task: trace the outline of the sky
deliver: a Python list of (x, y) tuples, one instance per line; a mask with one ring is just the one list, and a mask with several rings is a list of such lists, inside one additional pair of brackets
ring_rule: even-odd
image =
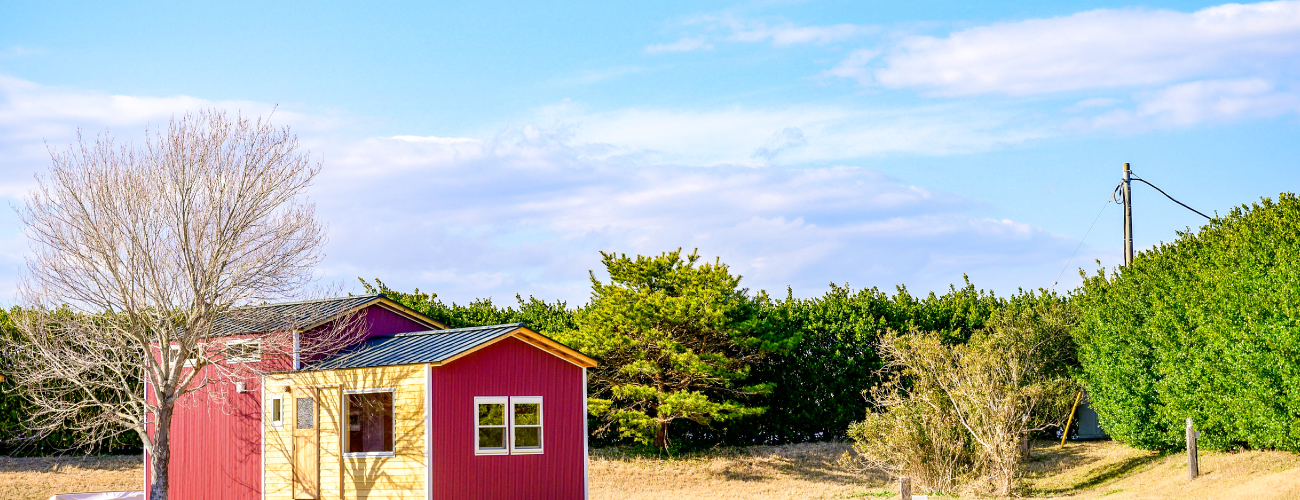
[[(1195, 209), (1213, 215), (1297, 188), (1300, 162), (1300, 3), (956, 1), (868, 2), (389, 2), (379, 5), (343, 2), (89, 3), (8, 1), (0, 5), (0, 199), (17, 208), (54, 151), (105, 132), (132, 144), (184, 112), (215, 107), (288, 125), (324, 167), (309, 193), (330, 233), (319, 281), (357, 293), (359, 276), (461, 303), (483, 297), (509, 305), (517, 294), (581, 305), (590, 297), (590, 270), (600, 279), (600, 251), (648, 255), (681, 248), (727, 263), (749, 289), (806, 297), (821, 295), (831, 283), (924, 293), (970, 282), (1003, 295), (1044, 286), (1066, 292), (1079, 284), (1079, 274), (1121, 262), (1121, 209), (1108, 201), (1125, 161), (1141, 176)], [(1135, 242), (1141, 250), (1206, 222), (1141, 183), (1133, 186)], [(0, 303), (13, 296), (29, 248), (13, 208), (0, 210)]]

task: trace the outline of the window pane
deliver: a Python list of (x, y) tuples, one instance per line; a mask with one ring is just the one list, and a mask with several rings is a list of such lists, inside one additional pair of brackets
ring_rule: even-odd
[(479, 449), (505, 449), (505, 428), (479, 428)]
[(541, 444), (541, 427), (516, 427), (514, 436), (515, 440), (514, 444), (515, 448), (540, 448)]
[(311, 398), (297, 398), (296, 403), (296, 417), (297, 429), (310, 429), (314, 428), (314, 400)]
[(393, 393), (389, 392), (354, 394), (348, 395), (348, 452), (393, 452)]
[(260, 359), (260, 343), (252, 342), (240, 342), (238, 343), (232, 343), (227, 345), (227, 358), (233, 360), (253, 360)]
[(504, 417), (505, 409), (505, 404), (478, 404), (479, 425), (505, 425)]
[(539, 416), (540, 404), (514, 404), (514, 421), (515, 425), (540, 425)]
[(272, 400), (272, 420), (275, 422), (282, 422), (282, 409), (281, 405), (282, 405), (281, 399), (278, 397)]

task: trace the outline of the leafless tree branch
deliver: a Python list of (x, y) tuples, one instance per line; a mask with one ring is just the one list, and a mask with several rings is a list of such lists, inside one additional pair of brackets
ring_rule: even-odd
[[(304, 193), (320, 170), (289, 129), (211, 109), (172, 119), (166, 130), (150, 134), (142, 147), (120, 146), (106, 133), (89, 142), (79, 134), (77, 144), (65, 151), (52, 151), (51, 171), (41, 176), (19, 212), (31, 249), (20, 290), (23, 306), (15, 318), (21, 337), (4, 345), (15, 382), (25, 389), (37, 409), (31, 420), (35, 430), (74, 429), (91, 442), (132, 430), (140, 435), (151, 460), (152, 499), (166, 499), (170, 425), (179, 401), (217, 378), (235, 379), (288, 368), (283, 357), (292, 351), (296, 325), (286, 319), (276, 331), (224, 337), (214, 327), (221, 321), (277, 320), (254, 317), (275, 309), (243, 306), (294, 298), (312, 281), (326, 233)], [(302, 343), (300, 355), (312, 360), (344, 345), (351, 321), (344, 317)], [(248, 341), (260, 344), (258, 360), (239, 360), (250, 355)]]

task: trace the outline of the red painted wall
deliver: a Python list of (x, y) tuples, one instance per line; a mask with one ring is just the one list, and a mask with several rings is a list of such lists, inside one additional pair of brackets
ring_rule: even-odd
[[(434, 498), (450, 500), (473, 499), (537, 499), (578, 500), (583, 498), (585, 458), (583, 372), (582, 368), (519, 340), (510, 338), (432, 370), (432, 473)], [(543, 396), (544, 453), (535, 455), (496, 455), (482, 456), (474, 454), (475, 396)]]
[[(169, 498), (185, 500), (251, 500), (260, 499), (261, 483), (261, 388), (259, 378), (250, 376), (244, 379), (248, 392), (236, 394), (233, 383), (215, 379), (209, 387), (187, 395), (177, 406), (172, 426)], [(379, 306), (371, 306), (362, 311), (367, 337), (397, 333), (429, 330), (426, 326)], [(288, 357), (281, 356), (273, 361), (287, 369), (291, 367)], [(264, 359), (271, 361), (269, 353), (264, 353)], [(224, 394), (224, 401), (213, 394)], [(146, 462), (145, 478), (147, 482), (148, 471)]]

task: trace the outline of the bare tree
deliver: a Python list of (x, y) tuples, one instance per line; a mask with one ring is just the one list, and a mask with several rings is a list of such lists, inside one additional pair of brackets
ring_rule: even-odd
[[(90, 144), (79, 136), (77, 146), (52, 154), (52, 167), (26, 199), (20, 214), (32, 247), (20, 291), (23, 307), (15, 319), (22, 335), (4, 347), (15, 382), (25, 389), (37, 409), (32, 421), (35, 431), (71, 427), (89, 442), (132, 431), (140, 435), (150, 460), (151, 499), (167, 498), (171, 422), (183, 397), (219, 377), (239, 377), (288, 368), (282, 358), (298, 347), (302, 356), (319, 356), (342, 345), (341, 334), (324, 334), (295, 347), (293, 319), (263, 317), (275, 308), (240, 307), (294, 297), (311, 282), (326, 233), (304, 193), (320, 170), (288, 129), (210, 109), (173, 119), (165, 131), (147, 136), (143, 148), (120, 147), (106, 134)], [(260, 334), (222, 338), (231, 322), (267, 325)], [(243, 360), (253, 337), (267, 357), (260, 361)]]

